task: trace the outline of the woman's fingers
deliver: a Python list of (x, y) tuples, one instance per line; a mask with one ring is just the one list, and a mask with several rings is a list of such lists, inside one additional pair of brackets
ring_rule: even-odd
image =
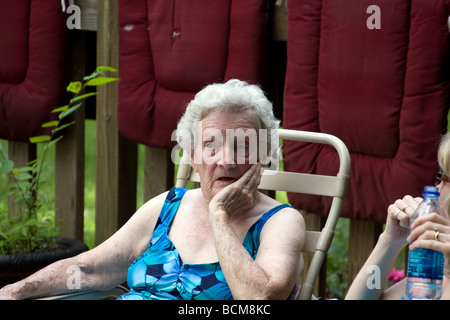
[(256, 190), (259, 185), (260, 181), (261, 174), (260, 173), (260, 164), (258, 163), (256, 164), (254, 164), (251, 169), (253, 173), (252, 174), (250, 179), (246, 185), (249, 191), (250, 190)]
[(443, 217), (435, 213), (429, 215), (423, 216), (416, 219), (412, 226), (411, 232), (407, 239), (409, 243), (415, 242), (418, 240), (447, 240), (449, 239), (448, 235), (450, 234), (450, 225), (448, 221)]
[(260, 164), (254, 164), (235, 182), (222, 190), (213, 198), (212, 204), (215, 206), (217, 204), (225, 209), (229, 213), (233, 212), (240, 209), (252, 206), (254, 202), (254, 198), (260, 181)]
[(410, 250), (414, 250), (418, 248), (430, 249), (442, 252), (445, 254), (450, 250), (450, 237), (448, 233), (444, 233), (437, 230), (426, 230), (417, 238), (412, 241), (409, 247)]
[(416, 209), (418, 205), (422, 200), (421, 198), (414, 198), (408, 195), (401, 199), (396, 200), (394, 204), (390, 205), (388, 208), (388, 213), (389, 217), (398, 220), (399, 225), (404, 228), (409, 228), (410, 220)]

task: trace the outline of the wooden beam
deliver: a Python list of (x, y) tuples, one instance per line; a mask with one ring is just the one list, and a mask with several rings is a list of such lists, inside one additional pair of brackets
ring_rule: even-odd
[(349, 257), (348, 264), (349, 271), (348, 278), (349, 287), (372, 251), (382, 231), (382, 225), (366, 221), (350, 220), (350, 229), (349, 244), (348, 255)]
[[(97, 152), (96, 203), (96, 225), (95, 240), (96, 244), (101, 243), (114, 233), (134, 212), (136, 208), (136, 169), (133, 174), (131, 169), (136, 168), (137, 154), (137, 145), (122, 138), (118, 132), (117, 119), (118, 93), (118, 83), (114, 82), (104, 86), (98, 87), (96, 120), (97, 118)], [(97, 64), (118, 68), (118, 48), (119, 44), (118, 33), (118, 4), (116, 0), (98, 1), (97, 54)]]
[(73, 3), (79, 7), (80, 7), (81, 19), (81, 28), (82, 30), (91, 31), (96, 31), (97, 29), (97, 4), (98, 0), (77, 0)]
[(64, 138), (58, 142), (56, 146), (55, 163), (55, 224), (60, 227), (61, 236), (78, 240), (83, 241), (84, 235), (83, 229), (84, 217), (84, 126), (84, 109), (82, 106), (72, 118), (77, 123), (64, 133)]
[(272, 20), (272, 39), (280, 41), (287, 41), (288, 17), (287, 0), (279, 0), (273, 5)]
[[(56, 144), (55, 153), (55, 224), (60, 228), (61, 236), (78, 240), (83, 241), (84, 237), (84, 192), (85, 130), (85, 102), (82, 107), (70, 116), (70, 121), (76, 121), (75, 125), (69, 127), (63, 132), (64, 138)], [(71, 71), (71, 81), (81, 80), (85, 74), (85, 41), (84, 32), (75, 31), (70, 33)]]
[(172, 150), (152, 147), (145, 147), (145, 162), (144, 185), (144, 202), (168, 190), (174, 186), (174, 165), (171, 159), (171, 151)]

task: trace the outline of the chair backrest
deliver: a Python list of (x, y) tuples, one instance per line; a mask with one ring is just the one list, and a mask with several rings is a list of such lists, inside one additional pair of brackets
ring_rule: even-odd
[[(334, 233), (348, 185), (350, 168), (350, 157), (346, 146), (341, 140), (329, 134), (301, 131), (283, 129), (279, 129), (279, 133), (280, 139), (285, 140), (302, 141), (330, 145), (337, 151), (340, 161), (339, 171), (335, 176), (321, 175), (292, 172), (279, 171), (275, 172), (263, 172), (259, 189), (284, 191), (307, 194), (327, 196), (332, 197), (332, 202), (324, 228), (320, 231), (306, 231), (306, 239), (303, 250), (305, 252), (313, 252), (314, 254), (298, 296), (298, 299), (307, 300), (311, 298), (314, 284), (324, 259), (333, 239)], [(182, 159), (178, 170), (176, 182), (176, 187), (184, 187), (187, 181), (199, 182), (199, 175), (193, 171), (188, 161)]]

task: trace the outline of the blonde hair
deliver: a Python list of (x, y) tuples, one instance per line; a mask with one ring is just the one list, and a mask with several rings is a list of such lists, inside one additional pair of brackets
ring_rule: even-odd
[[(442, 171), (445, 175), (450, 177), (450, 132), (449, 132), (442, 136), (438, 146), (438, 164)], [(447, 206), (447, 211), (450, 215), (450, 197), (444, 200), (446, 201), (445, 205)]]
[(438, 162), (441, 169), (445, 175), (450, 176), (450, 132), (442, 136), (438, 147)]

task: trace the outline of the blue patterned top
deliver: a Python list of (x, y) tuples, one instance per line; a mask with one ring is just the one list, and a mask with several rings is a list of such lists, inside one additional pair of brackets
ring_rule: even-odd
[[(129, 268), (127, 280), (130, 292), (120, 296), (118, 300), (200, 300), (204, 299), (227, 300), (233, 299), (231, 292), (221, 269), (219, 262), (202, 264), (184, 264), (168, 235), (172, 221), (176, 213), (182, 198), (187, 190), (183, 188), (172, 188), (166, 198), (154, 230), (148, 250), (133, 262)], [(259, 244), (260, 233), (266, 221), (274, 214), (288, 205), (284, 204), (278, 206), (263, 214), (261, 218), (254, 223), (246, 235), (243, 244), (250, 255), (255, 259)]]

